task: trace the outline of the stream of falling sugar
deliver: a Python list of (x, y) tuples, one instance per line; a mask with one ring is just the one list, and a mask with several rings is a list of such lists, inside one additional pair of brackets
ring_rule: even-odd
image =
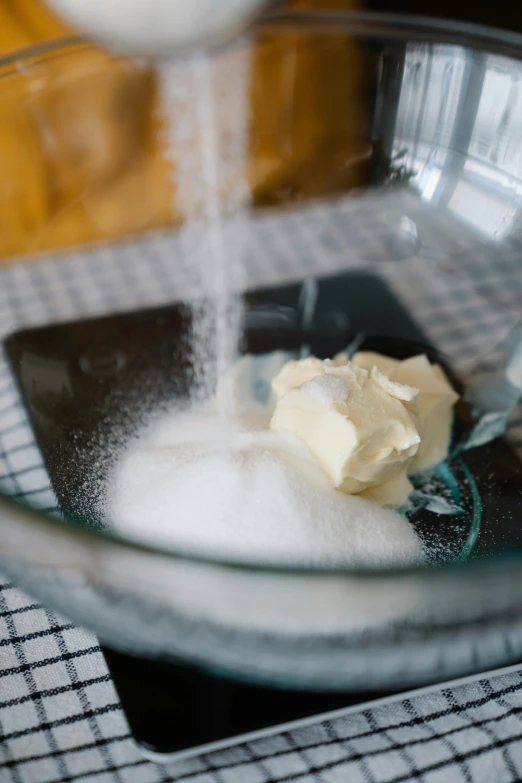
[(250, 56), (248, 45), (243, 41), (225, 52), (211, 57), (201, 52), (184, 60), (164, 63), (160, 68), (160, 99), (167, 128), (166, 142), (174, 173), (175, 209), (183, 221), (181, 232), (182, 255), (198, 290), (198, 300), (192, 303), (192, 328), (190, 338), (193, 372), (193, 398), (199, 400), (210, 397), (237, 353), (242, 319), (242, 306), (237, 294), (244, 282), (244, 256), (248, 216), (249, 189), (247, 182), (247, 137), (248, 133)]

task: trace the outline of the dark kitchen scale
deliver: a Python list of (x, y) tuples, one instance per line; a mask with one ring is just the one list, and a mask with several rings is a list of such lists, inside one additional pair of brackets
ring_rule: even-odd
[[(149, 405), (153, 391), (156, 405), (166, 405), (173, 397), (186, 395), (190, 379), (190, 365), (186, 349), (189, 315), (184, 305), (170, 306), (22, 331), (7, 338), (6, 347), (57, 497), (64, 515), (86, 522), (97, 522), (89, 476), (109, 468), (92, 445), (111, 421), (131, 427), (145, 388)], [(324, 692), (285, 689), (234, 681), (184, 664), (138, 658), (104, 647), (104, 654), (134, 738), (148, 756), (157, 760), (191, 755), (270, 732), (275, 734), (279, 727), (390, 695), (382, 692)], [(361, 273), (345, 274), (248, 294), (244, 349), (256, 353), (282, 348), (297, 349), (305, 343), (315, 355), (326, 358), (345, 348), (358, 335), (361, 349), (378, 351), (401, 358), (424, 352), (443, 364), (457, 389), (461, 387), (444, 358), (440, 356), (391, 290), (377, 276)], [(482, 499), (482, 519), (473, 553), (478, 554), (522, 545), (522, 530), (516, 522), (522, 511), (522, 473), (519, 459), (506, 441), (500, 438), (468, 453), (466, 459)], [(432, 542), (436, 536), (447, 539), (450, 526), (453, 549), (444, 546), (446, 557), (458, 557), (469, 537), (468, 525), (421, 508), (411, 519), (422, 539)], [(471, 425), (468, 405), (459, 402), (454, 435), (462, 438)], [(463, 497), (464, 507), (473, 501)]]

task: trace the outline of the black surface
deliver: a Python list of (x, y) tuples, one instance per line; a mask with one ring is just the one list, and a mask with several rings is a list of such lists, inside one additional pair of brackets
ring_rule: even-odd
[(173, 753), (280, 724), (343, 708), (369, 700), (388, 695), (388, 692), (332, 693), (278, 689), (223, 679), (191, 667), (137, 658), (105, 647), (102, 650), (135, 740), (147, 749), (162, 753)]
[[(42, 453), (61, 507), (71, 517), (96, 525), (96, 493), (103, 493), (103, 480), (108, 468), (105, 436), (112, 426), (127, 427), (128, 438), (139, 421), (139, 402), (145, 397), (149, 406), (166, 404), (170, 399), (186, 395), (190, 379), (190, 359), (185, 349), (190, 317), (182, 306), (173, 306), (18, 332), (5, 342)], [(321, 693), (281, 690), (229, 681), (187, 666), (135, 659), (108, 649), (104, 652), (135, 739), (146, 747), (161, 752), (173, 752), (358, 703), (384, 695), (380, 693)], [(315, 313), (306, 331), (302, 329), (303, 290), (300, 284), (249, 294), (244, 347), (254, 353), (309, 344), (313, 354), (326, 358), (343, 349), (356, 332), (368, 334), (361, 348), (403, 358), (424, 352), (443, 364), (458, 389), (459, 383), (446, 359), (436, 352), (395, 295), (376, 277), (364, 274), (348, 274), (319, 281)], [(520, 463), (508, 444), (501, 439), (466, 453), (465, 460), (477, 482), (483, 506), (481, 531), (475, 549), (476, 555), (522, 544), (522, 481)], [(453, 467), (462, 489), (463, 516), (442, 517), (422, 509), (411, 518), (420, 536), (436, 550), (439, 543), (449, 559), (458, 554), (468, 534), (471, 504), (469, 488), (457, 462)], [(471, 425), (468, 406), (459, 402), (454, 437), (461, 438)]]

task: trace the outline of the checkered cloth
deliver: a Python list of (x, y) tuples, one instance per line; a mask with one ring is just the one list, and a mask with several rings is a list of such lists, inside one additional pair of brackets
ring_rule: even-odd
[[(39, 605), (11, 584), (0, 581), (0, 783), (61, 783), (78, 780), (88, 783), (149, 783), (192, 780), (196, 783), (281, 783), (288, 781), (335, 783), (396, 783), (420, 779), (434, 783), (469, 781), (509, 781), (522, 780), (522, 670), (450, 688), (440, 688), (323, 722), (165, 768), (142, 758), (131, 737), (95, 637)], [(444, 212), (426, 211), (406, 193), (391, 192), (273, 215), (260, 215), (250, 228), (246, 285), (253, 287), (359, 267), (378, 273), (388, 281), (435, 344), (464, 371), (498, 369), (502, 343), (518, 323), (522, 288), (520, 248), (512, 244), (496, 250), (493, 265), (490, 247), (479, 243)], [(175, 235), (159, 234), (141, 239), (0, 268), (0, 336), (30, 324), (41, 324), (154, 305), (197, 295), (198, 280)], [(0, 356), (0, 485), (3, 491), (47, 510), (56, 509), (56, 501), (8, 366)], [(522, 444), (522, 414), (515, 412), (510, 433), (516, 443)]]

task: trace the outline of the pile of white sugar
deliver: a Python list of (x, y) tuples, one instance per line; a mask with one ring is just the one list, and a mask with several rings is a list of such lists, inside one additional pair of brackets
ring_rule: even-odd
[(417, 563), (423, 560), (422, 546), (410, 523), (393, 510), (383, 508), (369, 500), (336, 491), (301, 443), (268, 430), (267, 410), (256, 409), (228, 418), (208, 408), (182, 413), (175, 410), (144, 429), (132, 442), (115, 467), (105, 502), (104, 513), (116, 529), (127, 536), (167, 548), (181, 549), (194, 554), (223, 557), (242, 561), (313, 565), (375, 565)]

